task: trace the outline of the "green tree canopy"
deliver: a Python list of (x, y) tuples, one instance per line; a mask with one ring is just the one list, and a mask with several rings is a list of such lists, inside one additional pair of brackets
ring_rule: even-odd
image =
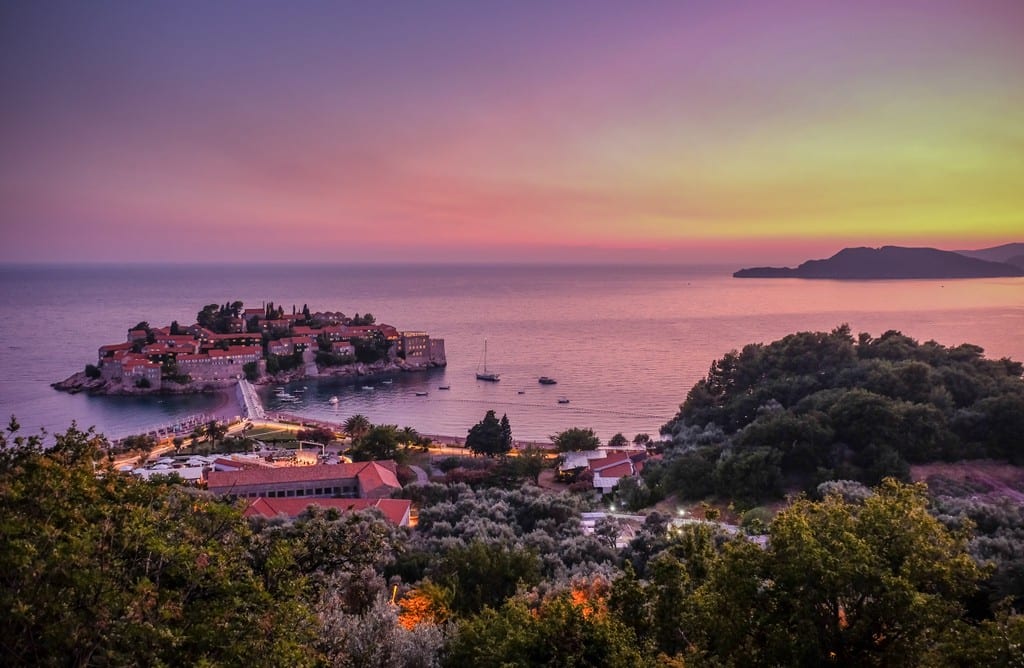
[(483, 454), (490, 457), (507, 454), (511, 450), (512, 444), (511, 429), (506, 415), (499, 421), (494, 410), (488, 410), (484, 418), (470, 429), (466, 441), (466, 447), (476, 454)]
[(402, 446), (397, 425), (377, 425), (372, 427), (362, 436), (356, 439), (348, 454), (356, 461), (386, 460), (405, 461), (405, 450)]
[(600, 439), (597, 437), (592, 428), (580, 428), (576, 427), (565, 430), (551, 437), (558, 451), (562, 452), (575, 451), (596, 450), (601, 444)]
[(972, 594), (982, 573), (966, 551), (966, 536), (948, 532), (928, 511), (924, 485), (907, 486), (889, 478), (863, 503), (849, 502), (834, 494), (821, 501), (799, 500), (777, 516), (770, 528), (768, 546), (764, 551), (741, 541), (726, 549), (695, 594), (697, 619), (703, 618), (701, 642), (706, 650), (739, 665), (918, 665), (964, 614), (963, 601)]
[(273, 597), (251, 566), (247, 548), (251, 532), (238, 510), (211, 497), (180, 489), (165, 481), (148, 482), (120, 474), (98, 463), (104, 439), (73, 427), (56, 437), (52, 449), (40, 450), (38, 441), (7, 434), (0, 437), (0, 660), (5, 665), (312, 665), (314, 658), (311, 609), (298, 599), (283, 593)]
[(356, 414), (351, 416), (344, 422), (343, 427), (346, 433), (353, 439), (359, 439), (369, 431), (372, 425), (367, 417), (361, 414)]

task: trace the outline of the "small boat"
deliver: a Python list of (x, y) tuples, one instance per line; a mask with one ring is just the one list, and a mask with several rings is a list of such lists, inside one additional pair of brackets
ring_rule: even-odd
[(557, 381), (554, 379), (546, 376), (542, 376), (537, 380), (541, 384), (548, 385), (552, 385), (557, 384)]
[(339, 399), (337, 396), (334, 396), (330, 397), (329, 402), (330, 404), (335, 405), (339, 403)]
[(364, 390), (374, 390), (375, 388), (371, 385), (364, 385), (359, 389)]
[(525, 394), (525, 390), (521, 390), (517, 391), (517, 394), (521, 395)]
[(566, 404), (571, 403), (569, 399), (565, 397), (561, 397), (557, 400), (559, 404)]
[(482, 361), (483, 372), (480, 371), (480, 364), (478, 364), (476, 375), (476, 379), (485, 381), (496, 382), (500, 380), (500, 374), (492, 372), (488, 372), (487, 367), (487, 342), (485, 339)]
[(438, 390), (450, 390), (450, 385), (442, 385), (444, 386), (439, 386)]
[(393, 379), (385, 379), (381, 381), (381, 384), (387, 385), (391, 385), (393, 383)]
[(425, 391), (418, 391), (414, 393), (417, 396), (427, 396), (429, 392)]

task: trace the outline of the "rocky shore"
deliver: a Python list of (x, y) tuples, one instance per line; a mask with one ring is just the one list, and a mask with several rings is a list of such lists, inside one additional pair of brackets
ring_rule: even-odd
[[(82, 370), (64, 380), (50, 385), (55, 389), (73, 394), (83, 392), (97, 395), (120, 396), (134, 396), (214, 393), (233, 387), (236, 383), (235, 379), (200, 381), (180, 384), (165, 380), (160, 389), (142, 388), (112, 380), (88, 377)], [(318, 368), (317, 375), (307, 374), (304, 367), (261, 377), (254, 384), (281, 384), (310, 377), (321, 378), (351, 379), (352, 380), (392, 376), (403, 373), (424, 371), (438, 365), (428, 364), (410, 364), (399, 358), (367, 364), (359, 363), (337, 367)]]
[(140, 388), (131, 383), (127, 384), (114, 380), (108, 380), (101, 378), (90, 378), (83, 372), (78, 372), (64, 380), (51, 384), (54, 389), (72, 394), (83, 392), (96, 395), (123, 396), (205, 394), (219, 392), (229, 389), (237, 383), (234, 379), (194, 382), (183, 384), (165, 381), (160, 389)]
[(341, 380), (361, 380), (394, 376), (402, 373), (419, 372), (441, 366), (434, 364), (410, 364), (399, 358), (383, 360), (371, 364), (359, 363), (335, 367), (318, 367), (318, 373), (314, 375), (307, 374), (302, 367), (272, 375), (264, 376), (256, 380), (254, 384), (283, 384), (305, 378), (329, 378)]

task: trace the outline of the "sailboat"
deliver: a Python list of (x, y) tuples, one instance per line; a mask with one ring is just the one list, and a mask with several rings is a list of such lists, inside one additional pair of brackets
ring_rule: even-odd
[(488, 372), (487, 367), (487, 342), (485, 338), (483, 356), (482, 360), (483, 372), (480, 371), (480, 365), (478, 364), (476, 375), (476, 379), (495, 382), (500, 381), (500, 376), (498, 373)]

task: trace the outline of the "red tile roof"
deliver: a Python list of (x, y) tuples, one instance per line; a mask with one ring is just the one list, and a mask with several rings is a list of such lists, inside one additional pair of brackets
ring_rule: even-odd
[(408, 517), (411, 507), (411, 501), (402, 499), (339, 499), (317, 498), (271, 498), (261, 497), (253, 500), (244, 511), (246, 518), (258, 515), (269, 518), (283, 515), (293, 518), (298, 516), (310, 506), (315, 505), (325, 509), (335, 509), (342, 512), (364, 510), (371, 507), (380, 509), (388, 520), (400, 526), (408, 525)]
[(625, 461), (615, 464), (607, 465), (600, 469), (591, 469), (598, 475), (608, 478), (618, 478), (632, 475), (634, 471), (629, 461)]
[(210, 471), (207, 481), (209, 490), (222, 493), (230, 493), (232, 489), (258, 485), (267, 485), (312, 482), (342, 479), (358, 479), (364, 495), (369, 496), (384, 494), (401, 487), (395, 472), (395, 465), (393, 461), (375, 461), (329, 465), (285, 467), (229, 472)]

